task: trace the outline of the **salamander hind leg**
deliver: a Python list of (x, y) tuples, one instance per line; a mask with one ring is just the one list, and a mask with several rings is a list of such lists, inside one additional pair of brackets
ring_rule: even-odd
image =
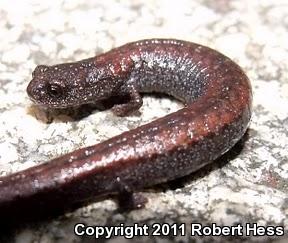
[(144, 207), (148, 200), (147, 198), (143, 196), (140, 192), (134, 192), (132, 188), (119, 177), (117, 177), (116, 181), (118, 189), (118, 195), (117, 199), (118, 199), (119, 210), (122, 211), (129, 211), (135, 209), (139, 209)]
[(118, 116), (125, 116), (130, 114), (135, 111), (136, 111), (141, 107), (143, 103), (141, 95), (139, 93), (134, 86), (129, 86), (127, 87), (129, 98), (130, 98), (128, 102), (124, 104), (118, 104), (113, 106), (112, 109), (113, 113), (117, 115)]
[(140, 209), (144, 207), (148, 201), (148, 199), (139, 192), (126, 192), (124, 193), (120, 193), (118, 196), (118, 200), (119, 210), (122, 211), (128, 211), (136, 209)]

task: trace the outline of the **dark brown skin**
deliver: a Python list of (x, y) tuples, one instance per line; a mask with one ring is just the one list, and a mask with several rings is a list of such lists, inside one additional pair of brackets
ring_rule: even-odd
[(32, 74), (33, 78), (27, 88), (28, 95), (35, 103), (48, 108), (65, 108), (123, 96), (131, 97), (126, 104), (116, 105), (112, 108), (117, 115), (124, 116), (138, 109), (142, 104), (142, 99), (139, 93), (156, 92), (165, 93), (183, 101), (185, 108), (96, 145), (80, 149), (50, 161), (17, 173), (0, 178), (0, 218), (26, 218), (44, 211), (49, 213), (59, 210), (77, 207), (108, 195), (122, 195), (122, 206), (140, 206), (139, 201), (133, 201), (133, 193), (150, 186), (190, 174), (216, 159), (232, 147), (245, 134), (251, 115), (251, 106), (252, 96), (249, 80), (239, 66), (225, 56), (214, 50), (197, 44), (171, 39), (151, 39), (127, 44), (95, 57), (72, 63), (68, 63), (51, 66), (38, 66)]

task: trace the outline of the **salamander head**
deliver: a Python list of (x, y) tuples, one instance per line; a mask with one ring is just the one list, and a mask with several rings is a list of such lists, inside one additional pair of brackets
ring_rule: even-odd
[[(61, 64), (53, 66), (49, 66), (41, 65), (36, 67), (32, 74), (32, 79), (27, 88), (27, 92), (32, 101), (39, 105), (50, 108), (63, 108), (85, 104), (94, 102), (101, 99), (110, 97), (112, 92), (108, 85), (112, 82), (113, 84), (113, 75), (102, 68), (96, 67), (89, 63), (83, 62), (73, 63)], [(105, 92), (102, 91), (106, 88)]]

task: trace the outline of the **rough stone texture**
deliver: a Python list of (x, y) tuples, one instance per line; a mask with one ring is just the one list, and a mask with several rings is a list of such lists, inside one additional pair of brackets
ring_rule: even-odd
[[(56, 0), (44, 1), (0, 0), (0, 6), (0, 112), (0, 175), (8, 174), (37, 164), (78, 148), (99, 142), (127, 130), (138, 126), (179, 108), (181, 105), (167, 98), (146, 97), (141, 111), (142, 115), (123, 118), (115, 117), (109, 110), (100, 112), (96, 110), (81, 120), (73, 119), (66, 114), (53, 113), (49, 115), (33, 106), (25, 93), (25, 89), (31, 77), (31, 73), (37, 64), (53, 64), (85, 58), (130, 41), (146, 38), (161, 37), (171, 37), (196, 42), (210, 46), (229, 56), (241, 65), (251, 79), (254, 93), (253, 116), (249, 131), (242, 141), (231, 151), (213, 165), (198, 172), (175, 182), (145, 190), (144, 194), (149, 198), (149, 202), (145, 208), (127, 213), (118, 213), (116, 204), (110, 199), (95, 203), (59, 218), (0, 233), (0, 242), (94, 242), (94, 237), (76, 237), (73, 232), (74, 223), (81, 222), (92, 225), (146, 224), (159, 223), (186, 223), (187, 231), (185, 236), (135, 237), (134, 242), (238, 242), (242, 241), (255, 242), (288, 241), (288, 182), (288, 74), (287, 50), (288, 30), (288, 0), (269, 0), (265, 1), (249, 0), (240, 1), (219, 0), (177, 1), (159, 0), (120, 1), (112, 0), (82, 1), (78, 0), (62, 1)], [(189, 233), (190, 223), (226, 225), (253, 223), (260, 225), (283, 225), (286, 230), (284, 237), (266, 237), (240, 236), (236, 238), (230, 237), (191, 237)], [(121, 236), (100, 242), (124, 242), (129, 241)]]

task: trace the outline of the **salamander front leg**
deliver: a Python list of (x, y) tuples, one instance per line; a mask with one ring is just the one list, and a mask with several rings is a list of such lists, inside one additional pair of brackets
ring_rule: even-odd
[(129, 86), (129, 93), (128, 93), (130, 98), (128, 102), (129, 103), (113, 105), (112, 112), (118, 116), (125, 116), (133, 112), (138, 110), (142, 105), (143, 103), (141, 95), (139, 93), (134, 86)]

